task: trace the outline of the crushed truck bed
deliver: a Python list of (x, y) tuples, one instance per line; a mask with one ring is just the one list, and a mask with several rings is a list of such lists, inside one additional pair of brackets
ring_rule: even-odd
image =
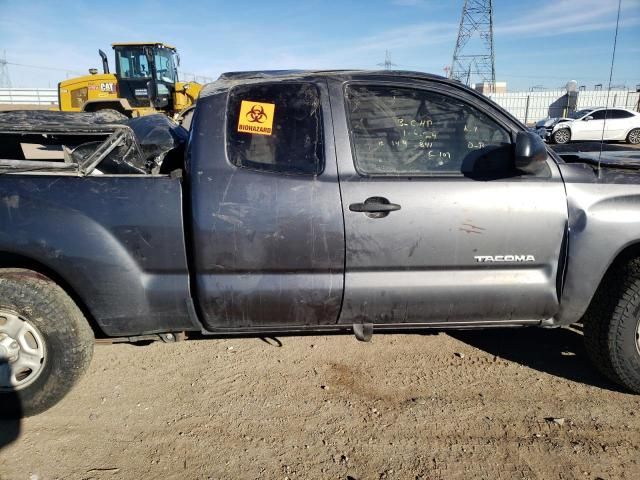
[(159, 114), (130, 119), (116, 112), (106, 111), (87, 113), (24, 110), (0, 113), (0, 173), (62, 172), (80, 175), (117, 174), (164, 174), (181, 167), (188, 132), (164, 115)]

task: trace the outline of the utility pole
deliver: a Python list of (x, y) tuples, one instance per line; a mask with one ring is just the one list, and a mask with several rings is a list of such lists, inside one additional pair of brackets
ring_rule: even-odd
[(453, 57), (450, 73), (450, 78), (458, 80), (469, 86), (473, 77), (477, 77), (482, 82), (490, 82), (490, 91), (495, 91), (495, 61), (493, 37), (493, 0), (464, 0), (458, 35)]
[(3, 51), (3, 54), (0, 58), (0, 88), (11, 88), (11, 82), (9, 74), (8, 63), (6, 59), (6, 51)]
[(385, 59), (383, 63), (376, 64), (379, 66), (383, 66), (386, 70), (391, 70), (391, 66), (392, 67), (397, 65), (391, 61), (391, 56), (389, 51), (385, 49)]

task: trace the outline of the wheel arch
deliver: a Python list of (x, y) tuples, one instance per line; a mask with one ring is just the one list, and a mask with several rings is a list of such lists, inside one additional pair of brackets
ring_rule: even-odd
[(84, 103), (82, 109), (85, 112), (94, 112), (98, 111), (102, 109), (112, 109), (117, 111), (125, 115), (129, 116), (133, 110), (128, 101), (124, 99), (101, 99), (99, 100), (90, 100)]
[(66, 279), (58, 272), (48, 266), (37, 260), (23, 255), (4, 251), (0, 251), (0, 277), (2, 274), (2, 269), (22, 269), (31, 271), (42, 277), (55, 283), (72, 299), (81, 311), (89, 324), (96, 338), (105, 338), (106, 336), (104, 332), (97, 322), (86, 304)]
[(636, 258), (640, 258), (640, 240), (638, 240), (621, 247), (618, 251), (612, 258), (612, 260), (604, 271), (590, 299), (586, 310), (589, 310), (592, 306), (592, 304), (598, 297), (597, 293), (603, 288), (609, 280), (610, 276), (618, 270), (624, 265)]
[(624, 140), (626, 140), (628, 139), (631, 132), (635, 130), (640, 130), (640, 126), (634, 126), (626, 130), (626, 131), (624, 135)]

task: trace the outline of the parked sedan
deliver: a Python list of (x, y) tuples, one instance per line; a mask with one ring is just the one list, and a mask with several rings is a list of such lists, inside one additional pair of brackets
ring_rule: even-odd
[(562, 122), (574, 120), (582, 117), (601, 107), (588, 107), (571, 113), (566, 117), (552, 117), (546, 118), (535, 123), (535, 126), (531, 128), (545, 141), (549, 140), (556, 124)]
[(550, 138), (554, 143), (563, 144), (572, 141), (604, 140), (609, 141), (625, 141), (631, 144), (640, 144), (640, 113), (628, 109), (618, 108), (611, 108), (607, 109), (601, 108), (586, 113), (579, 118), (559, 122), (553, 127)]

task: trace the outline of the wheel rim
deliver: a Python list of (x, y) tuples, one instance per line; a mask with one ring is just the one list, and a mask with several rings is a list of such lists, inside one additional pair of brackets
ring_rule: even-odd
[(41, 334), (30, 322), (13, 312), (0, 309), (0, 391), (19, 390), (28, 386), (38, 378), (45, 365), (45, 343)]
[(629, 139), (630, 143), (635, 144), (636, 144), (640, 143), (640, 130), (633, 130), (629, 135)]
[(565, 130), (559, 130), (555, 135), (556, 141), (559, 143), (564, 143), (568, 141), (569, 136), (567, 131)]

